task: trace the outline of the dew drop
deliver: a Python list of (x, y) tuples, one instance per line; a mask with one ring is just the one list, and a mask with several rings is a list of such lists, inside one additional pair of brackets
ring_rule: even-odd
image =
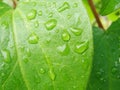
[(39, 37), (34, 33), (32, 33), (28, 38), (28, 42), (31, 44), (37, 44), (39, 40)]
[(27, 18), (30, 20), (35, 19), (37, 11), (33, 9), (27, 14)]
[(70, 39), (70, 34), (68, 32), (64, 32), (62, 35), (62, 40), (65, 41), (69, 41)]
[(4, 62), (9, 63), (11, 62), (10, 52), (7, 50), (1, 50), (2, 55), (4, 59)]
[(45, 24), (45, 26), (47, 30), (51, 30), (55, 28), (57, 24), (57, 20), (55, 19), (50, 19), (52, 20), (48, 20)]
[(39, 22), (37, 20), (34, 24), (34, 25), (36, 28), (39, 27)]
[(79, 54), (81, 54), (85, 52), (88, 48), (88, 40), (87, 42), (77, 43), (75, 46), (75, 52)]
[(68, 55), (70, 51), (70, 49), (68, 45), (66, 44), (62, 45), (57, 47), (58, 53), (60, 53), (62, 55)]
[(42, 14), (43, 14), (41, 10), (38, 12), (39, 17), (40, 16), (42, 16)]
[(116, 72), (118, 71), (116, 67), (112, 68), (112, 72), (111, 70), (112, 74), (118, 73)]
[(42, 74), (46, 73), (44, 72), (46, 71), (42, 68), (40, 68), (39, 72)]
[(50, 18), (53, 17), (53, 13), (51, 12), (50, 12), (48, 17)]
[(82, 34), (83, 30), (79, 28), (71, 28), (71, 32), (75, 35), (78, 36)]
[(63, 5), (58, 8), (58, 12), (62, 12), (65, 11), (65, 10), (70, 8), (70, 6), (68, 2), (64, 2)]
[(49, 75), (52, 81), (53, 80), (54, 81), (56, 76), (54, 72), (52, 71), (54, 70), (50, 70), (49, 73)]
[(73, 6), (74, 8), (78, 7), (78, 4), (76, 3), (75, 2)]
[(28, 58), (29, 57), (24, 56), (23, 59), (24, 62), (27, 63), (29, 61)]
[(29, 48), (27, 48), (26, 51), (27, 56), (30, 57), (31, 56), (31, 52)]
[(41, 81), (41, 77), (40, 79), (39, 75), (35, 74), (34, 79), (36, 83), (40, 83)]

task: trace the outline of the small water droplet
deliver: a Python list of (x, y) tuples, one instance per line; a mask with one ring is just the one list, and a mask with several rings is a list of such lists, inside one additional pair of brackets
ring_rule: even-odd
[(7, 22), (3, 22), (1, 25), (3, 29), (7, 29), (9, 26)]
[(73, 6), (74, 8), (78, 7), (78, 4), (76, 3), (75, 2)]
[(39, 40), (39, 37), (34, 33), (32, 33), (28, 38), (28, 42), (31, 44), (37, 44)]
[(29, 61), (28, 58), (29, 57), (24, 56), (23, 59), (24, 62), (27, 63)]
[(59, 33), (59, 29), (58, 29), (54, 31), (57, 33)]
[(31, 56), (31, 52), (29, 48), (27, 48), (26, 51), (27, 56), (30, 57)]
[(117, 75), (117, 79), (120, 79), (120, 75)]
[(65, 11), (65, 10), (70, 8), (70, 6), (68, 2), (64, 2), (63, 5), (58, 8), (58, 12), (60, 12)]
[(27, 18), (30, 20), (35, 19), (37, 11), (33, 9), (27, 14)]
[(50, 12), (48, 17), (50, 18), (53, 17), (53, 13), (51, 12)]
[(81, 54), (85, 52), (88, 48), (88, 41), (85, 42), (79, 43), (78, 42), (75, 46), (75, 52), (79, 54)]
[(40, 83), (41, 81), (41, 79), (39, 75), (35, 74), (34, 79), (36, 83)]
[(82, 34), (83, 30), (79, 28), (71, 28), (71, 32), (75, 35), (78, 36)]
[(11, 58), (10, 53), (8, 50), (1, 50), (2, 55), (4, 59), (4, 62), (9, 63), (11, 62)]
[(68, 32), (64, 32), (62, 35), (62, 40), (65, 41), (69, 41), (70, 39), (70, 34)]
[(48, 20), (45, 24), (45, 26), (47, 30), (51, 30), (55, 28), (57, 24), (57, 20), (55, 19), (50, 19), (52, 20)]
[(116, 67), (112, 68), (112, 72), (111, 70), (112, 74), (114, 74), (118, 71)]
[(5, 73), (2, 72), (1, 75), (3, 78), (5, 75)]
[(44, 72), (46, 71), (42, 68), (40, 68), (39, 72), (42, 74), (46, 73)]
[(39, 22), (37, 20), (34, 24), (34, 25), (36, 28), (39, 27)]
[(53, 80), (54, 81), (56, 76), (54, 72), (52, 71), (54, 70), (50, 70), (49, 73), (49, 75), (52, 81)]
[(39, 17), (40, 16), (42, 16), (42, 14), (43, 14), (41, 10), (38, 12)]
[(62, 55), (68, 55), (70, 51), (70, 49), (68, 45), (66, 44), (62, 45), (57, 47), (58, 52)]
[(102, 71), (101, 73), (100, 71), (96, 73), (96, 75), (99, 79), (102, 75)]
[(45, 41), (49, 44), (51, 42), (51, 38), (47, 38), (47, 41)]

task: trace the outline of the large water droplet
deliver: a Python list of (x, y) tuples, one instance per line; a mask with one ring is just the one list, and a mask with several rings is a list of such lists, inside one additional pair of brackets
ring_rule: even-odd
[(70, 34), (68, 32), (64, 32), (62, 35), (62, 39), (65, 41), (69, 41), (70, 39)]
[(45, 26), (47, 30), (51, 30), (55, 28), (57, 24), (57, 20), (55, 19), (50, 19), (52, 20), (48, 20), (45, 24)]
[(82, 34), (83, 30), (79, 28), (71, 28), (71, 32), (75, 35), (78, 36)]
[(58, 8), (58, 12), (60, 12), (65, 11), (65, 10), (70, 8), (70, 6), (68, 2), (64, 2), (63, 5)]
[(50, 75), (51, 80), (55, 80), (56, 75), (55, 74), (52, 69), (51, 71), (50, 69), (49, 73), (49, 77)]
[(68, 45), (66, 44), (62, 45), (57, 47), (58, 52), (62, 55), (68, 55), (70, 51), (70, 49)]
[(32, 33), (28, 38), (28, 42), (31, 44), (37, 44), (39, 40), (39, 37), (34, 33)]
[(76, 53), (82, 54), (83, 53), (88, 49), (88, 41), (80, 43), (78, 43), (75, 45), (75, 49), (74, 49)]
[(35, 19), (37, 11), (33, 9), (27, 14), (27, 18), (30, 20)]
[(8, 50), (1, 50), (2, 55), (4, 59), (4, 62), (9, 63), (11, 62), (11, 58), (10, 53)]

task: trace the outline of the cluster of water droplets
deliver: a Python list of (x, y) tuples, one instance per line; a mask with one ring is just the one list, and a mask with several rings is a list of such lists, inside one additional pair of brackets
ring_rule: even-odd
[[(57, 46), (57, 50), (59, 54), (60, 53), (62, 55), (68, 55), (70, 51), (69, 41), (71, 40), (72, 36), (73, 35), (77, 37), (82, 35), (83, 29), (78, 27), (70, 27), (69, 30), (65, 30), (67, 29), (63, 30), (63, 32), (61, 34), (61, 38), (64, 42), (64, 44)], [(53, 12), (49, 12), (48, 15), (49, 20), (45, 21), (43, 24), (43, 25), (48, 32), (49, 30), (49, 32), (53, 30), (56, 30), (57, 33), (60, 31), (55, 29), (57, 29), (56, 27), (58, 26), (58, 22), (60, 22), (55, 18), (53, 18), (54, 14)], [(37, 28), (41, 25), (38, 25), (41, 23), (37, 20), (35, 19), (37, 18), (35, 17), (42, 17), (44, 14), (42, 10), (36, 11), (38, 10), (33, 9), (32, 10), (31, 9), (27, 15), (26, 14), (27, 19), (33, 21), (34, 21), (34, 23), (34, 27)], [(87, 41), (81, 41), (83, 42), (73, 43), (74, 45), (75, 43), (74, 48), (75, 49), (73, 49), (75, 53), (81, 54), (85, 52), (88, 48), (89, 42)], [(39, 36), (35, 33), (31, 33), (28, 37), (28, 43), (31, 44), (38, 44), (40, 39), (39, 40)], [(63, 13), (65, 11), (70, 9), (71, 7), (69, 3), (67, 2), (65, 2), (57, 8), (57, 10), (59, 13)], [(27, 62), (29, 61), (29, 57), (31, 56), (31, 52), (29, 48), (25, 49), (23, 49), (24, 52), (28, 54), (24, 57), (23, 58), (24, 61)], [(55, 80), (56, 74), (55, 76), (54, 70), (49, 70), (49, 75), (51, 79), (51, 80)], [(45, 72), (45, 71), (42, 67), (39, 71), (39, 73), (44, 74)], [(73, 8), (75, 8), (79, 6), (77, 5), (79, 4), (75, 3), (73, 4)], [(49, 43), (51, 39), (50, 38), (46, 41)], [(67, 16), (70, 17), (72, 16)], [(35, 21), (33, 20), (36, 20), (36, 21)], [(36, 77), (38, 77), (37, 75)]]

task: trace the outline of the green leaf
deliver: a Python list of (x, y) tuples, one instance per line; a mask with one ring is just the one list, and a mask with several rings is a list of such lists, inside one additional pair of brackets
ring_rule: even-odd
[(5, 14), (5, 13), (11, 9), (11, 7), (6, 4), (2, 2), (0, 2), (0, 17)]
[(91, 69), (92, 61), (93, 50), (92, 39), (92, 35), (91, 26), (87, 15), (81, 0), (68, 0), (70, 1), (62, 0), (44, 0), (38, 1), (34, 0), (34, 2), (23, 2), (19, 3), (15, 11), (11, 11), (3, 16), (0, 20), (0, 90), (57, 90), (85, 90)]
[(103, 15), (106, 15), (111, 13), (120, 8), (120, 0), (102, 0), (102, 5), (101, 12), (99, 12)]
[(112, 24), (108, 30), (104, 32), (105, 31), (100, 30), (99, 28), (95, 28), (93, 29), (94, 31), (94, 55), (93, 66), (89, 82), (88, 81), (88, 86), (87, 90), (120, 90), (120, 60), (120, 30), (119, 25), (120, 27), (120, 19), (117, 20), (117, 21)]

